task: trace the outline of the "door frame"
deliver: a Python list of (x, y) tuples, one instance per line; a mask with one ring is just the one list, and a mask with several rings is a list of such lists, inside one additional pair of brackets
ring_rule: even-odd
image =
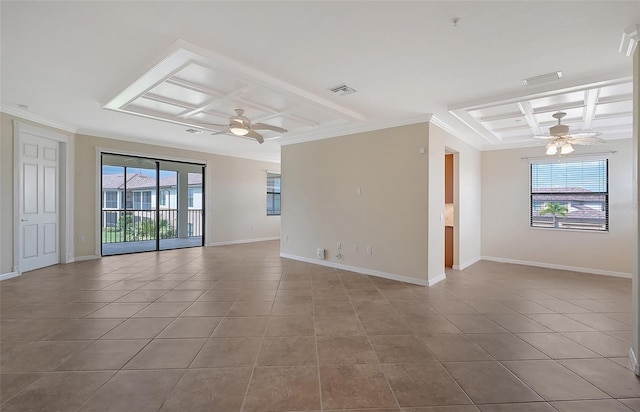
[(14, 161), (13, 170), (14, 179), (13, 190), (13, 214), (14, 218), (13, 235), (13, 272), (21, 276), (21, 258), (22, 240), (20, 228), (20, 200), (21, 170), (19, 162), (19, 153), (23, 134), (27, 133), (56, 142), (59, 148), (58, 173), (59, 194), (58, 203), (58, 214), (59, 224), (58, 245), (59, 263), (64, 264), (74, 262), (74, 201), (74, 185), (73, 172), (74, 168), (73, 145), (73, 136), (71, 135), (40, 127), (13, 119), (13, 137)]

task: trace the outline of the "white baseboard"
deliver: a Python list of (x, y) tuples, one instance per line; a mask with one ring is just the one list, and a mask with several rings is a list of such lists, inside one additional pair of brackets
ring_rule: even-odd
[(446, 273), (444, 273), (432, 279), (428, 279), (427, 283), (429, 287), (433, 286), (438, 283), (446, 279)]
[(293, 255), (282, 253), (280, 253), (280, 257), (328, 267), (354, 272), (377, 277), (424, 286), (428, 286), (427, 281), (403, 276), (374, 270), (346, 265), (325, 260), (316, 259)]
[(11, 272), (5, 273), (0, 275), (0, 281), (6, 280), (20, 276), (22, 274), (18, 271), (13, 271), (15, 272)]
[(640, 366), (638, 362), (638, 360), (633, 350), (633, 348), (629, 348), (629, 361), (632, 369), (634, 373), (638, 376), (640, 376)]
[(86, 256), (76, 256), (74, 259), (75, 262), (87, 261), (92, 260), (100, 259), (103, 257), (99, 255), (88, 255)]
[(278, 240), (281, 238), (278, 236), (276, 237), (269, 237), (261, 238), (247, 239), (230, 241), (214, 242), (209, 242), (205, 243), (206, 248), (207, 247), (212, 246), (220, 246), (240, 244), (259, 242), (266, 241)]
[(477, 257), (472, 259), (460, 265), (453, 265), (452, 269), (457, 270), (463, 270), (480, 261), (483, 258), (480, 256)]
[(493, 261), (495, 262), (516, 264), (553, 269), (570, 271), (586, 273), (600, 275), (624, 278), (630, 278), (632, 277), (631, 273), (619, 272), (588, 268), (580, 267), (576, 267), (561, 265), (538, 262), (525, 261), (519, 260), (495, 257), (487, 256), (482, 256), (481, 260)]

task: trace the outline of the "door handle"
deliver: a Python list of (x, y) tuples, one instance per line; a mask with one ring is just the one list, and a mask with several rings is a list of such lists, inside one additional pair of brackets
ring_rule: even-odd
[(21, 219), (22, 222), (30, 221), (28, 219)]

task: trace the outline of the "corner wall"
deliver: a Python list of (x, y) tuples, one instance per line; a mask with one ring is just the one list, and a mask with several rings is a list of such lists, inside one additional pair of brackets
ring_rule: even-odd
[(615, 151), (610, 157), (609, 172), (610, 229), (608, 233), (535, 229), (529, 227), (529, 161), (521, 158), (544, 156), (544, 148), (540, 147), (482, 152), (482, 257), (488, 259), (596, 273), (630, 277), (632, 266), (633, 215), (632, 200), (632, 139), (611, 141), (601, 146), (581, 146), (576, 149), (577, 155)]
[[(460, 234), (470, 240), (460, 240), (460, 257), (473, 261), (479, 256), (479, 240), (480, 186), (480, 153), (429, 122), (414, 124), (282, 147), (282, 217), (281, 256), (425, 285), (435, 282), (444, 274), (444, 224), (439, 215), (444, 213), (444, 160), (445, 146), (458, 151), (461, 158), (460, 202), (468, 202), (460, 211)], [(316, 248), (327, 249), (326, 260), (316, 258)], [(341, 258), (336, 258), (338, 241), (342, 244)], [(371, 246), (371, 254), (367, 254), (367, 246)]]

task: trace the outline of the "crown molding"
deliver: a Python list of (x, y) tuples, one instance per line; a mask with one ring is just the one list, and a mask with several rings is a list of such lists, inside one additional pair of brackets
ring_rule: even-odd
[(42, 125), (54, 128), (66, 132), (74, 134), (78, 129), (77, 127), (50, 119), (43, 116), (37, 115), (28, 111), (16, 108), (3, 104), (0, 107), (0, 111), (6, 114), (17, 117), (21, 119), (33, 122)]
[(433, 118), (433, 114), (428, 113), (418, 115), (405, 118), (395, 119), (388, 119), (377, 121), (364, 122), (356, 124), (351, 124), (343, 125), (328, 129), (298, 134), (291, 137), (287, 136), (280, 139), (279, 142), (281, 146), (308, 142), (349, 135), (402, 126), (419, 123), (427, 123)]
[(482, 146), (478, 145), (478, 143), (474, 141), (448, 124), (438, 117), (434, 115), (429, 122), (437, 126), (453, 136), (474, 148), (478, 150), (482, 150)]

